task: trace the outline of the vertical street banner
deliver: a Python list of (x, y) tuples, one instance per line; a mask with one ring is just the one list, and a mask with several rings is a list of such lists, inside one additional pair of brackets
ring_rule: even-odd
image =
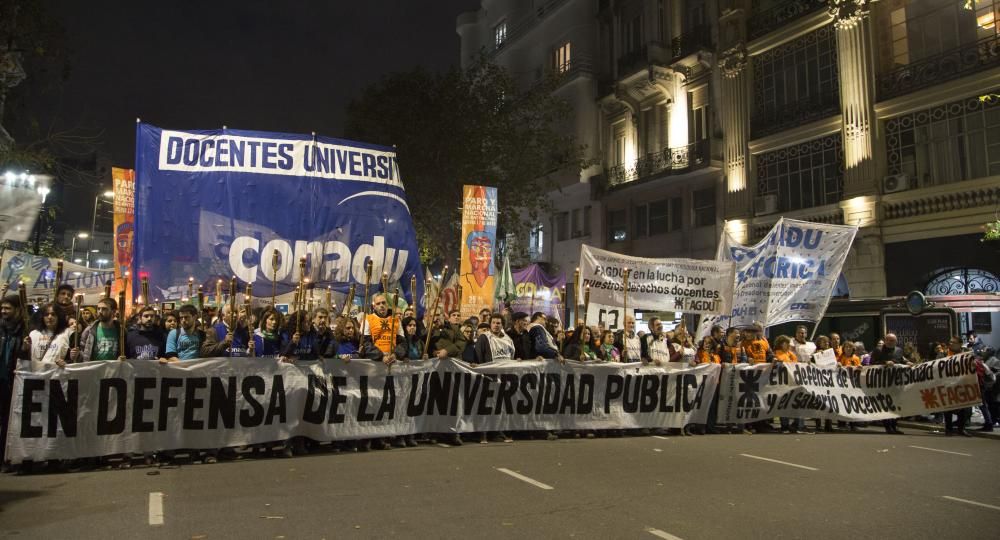
[(724, 230), (717, 255), (720, 261), (732, 261), (736, 266), (732, 309), (729, 317), (704, 318), (699, 327), (698, 336), (706, 334), (711, 325), (747, 327), (757, 322), (766, 327), (793, 321), (818, 322), (824, 315), (857, 231), (857, 226), (832, 225), (781, 218), (760, 242), (750, 247), (741, 245)]
[(628, 269), (628, 307), (657, 311), (674, 311), (686, 313), (717, 314), (729, 312), (733, 291), (733, 263), (725, 261), (685, 259), (645, 258), (624, 255), (583, 245), (581, 249), (581, 281), (578, 287), (581, 292), (590, 287), (590, 302), (597, 304), (621, 306), (625, 303), (625, 274)]
[[(273, 286), (278, 295), (290, 298), (301, 277), (319, 291), (332, 287), (336, 304), (340, 306), (351, 283), (357, 283), (360, 292), (366, 279), (366, 262), (372, 261), (372, 287), (376, 291), (384, 271), (389, 277), (391, 291), (397, 284), (409, 299), (411, 275), (417, 277), (418, 298), (423, 295), (423, 281), (415, 233), (395, 152), (392, 148), (319, 136), (236, 130), (175, 131), (141, 123), (137, 125), (135, 253), (134, 274), (148, 275), (151, 294), (170, 301), (186, 296), (189, 275), (209, 296), (215, 293), (217, 280), (237, 278), (240, 294), (252, 283), (255, 297), (271, 296)], [(300, 260), (305, 262), (305, 275), (300, 276)]]
[[(130, 169), (112, 168), (112, 175), (114, 196), (113, 209), (114, 243), (113, 247), (114, 275), (113, 294), (117, 294), (124, 282), (125, 273), (130, 271), (133, 261), (135, 229), (134, 195), (135, 191), (135, 171)], [(133, 302), (133, 291), (137, 289), (134, 274), (130, 274), (130, 285), (126, 293), (126, 304), (130, 306)], [(141, 299), (145, 303), (149, 303), (151, 299)]]
[(541, 311), (549, 317), (555, 317), (561, 321), (564, 315), (565, 300), (563, 296), (566, 280), (565, 275), (550, 276), (544, 272), (538, 264), (533, 264), (513, 272), (513, 280), (515, 284), (516, 297), (511, 303), (512, 312), (524, 312), (530, 314)]
[(496, 272), (494, 257), (496, 242), (497, 212), (497, 189), (492, 187), (465, 185), (463, 189), (462, 231), (461, 244), (462, 251), (459, 282), (462, 288), (462, 294), (460, 310), (463, 318), (475, 315), (484, 308), (492, 310), (494, 305), (494, 284)]

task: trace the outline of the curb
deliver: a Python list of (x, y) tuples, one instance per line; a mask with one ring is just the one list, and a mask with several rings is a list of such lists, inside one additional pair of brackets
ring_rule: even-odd
[[(943, 437), (944, 433), (944, 426), (942, 425), (899, 421), (898, 424), (901, 428), (914, 429), (931, 432), (939, 432)], [(1000, 432), (982, 432), (975, 429), (971, 429), (967, 432), (974, 437), (987, 439), (1000, 440)]]

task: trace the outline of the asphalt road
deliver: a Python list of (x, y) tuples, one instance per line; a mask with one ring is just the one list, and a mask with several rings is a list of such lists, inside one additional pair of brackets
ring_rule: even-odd
[(432, 446), (365, 453), (327, 453), (289, 459), (263, 459), (177, 467), (0, 477), (0, 538), (187, 538), (498, 538), (909, 538), (998, 538), (1000, 529), (1000, 441), (956, 438), (915, 431), (896, 437), (868, 431), (859, 434), (759, 435), (725, 435), (694, 437), (642, 437), (474, 444), (448, 449)]

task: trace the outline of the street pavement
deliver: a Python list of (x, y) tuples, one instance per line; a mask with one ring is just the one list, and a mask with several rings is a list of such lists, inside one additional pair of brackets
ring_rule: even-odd
[(168, 467), (0, 477), (0, 537), (99, 539), (328, 538), (682, 538), (873, 538), (996, 539), (1000, 532), (1000, 440), (952, 437), (914, 429), (896, 437), (871, 429), (859, 433), (732, 435), (569, 439), (464, 445), (453, 449), (431, 446), (364, 453), (323, 453), (289, 459), (261, 459)]

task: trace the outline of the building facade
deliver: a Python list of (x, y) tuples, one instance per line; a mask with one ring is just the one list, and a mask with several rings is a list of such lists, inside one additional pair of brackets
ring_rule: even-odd
[[(483, 1), (480, 11), (459, 16), (463, 59), (484, 46), (498, 63), (518, 72), (565, 63), (567, 71), (581, 70), (571, 87), (577, 134), (601, 164), (564, 185), (570, 196), (556, 200), (557, 211), (547, 228), (545, 260), (565, 270), (576, 265), (580, 241), (633, 255), (712, 258), (723, 227), (747, 244), (760, 239), (780, 217), (860, 226), (844, 272), (853, 297), (879, 297), (919, 290), (929, 294), (996, 292), (1000, 270), (1000, 249), (980, 240), (986, 223), (998, 220), (1000, 209), (1000, 45), (998, 0), (615, 0)], [(520, 18), (516, 41), (485, 40), (516, 12)], [(586, 210), (590, 221), (575, 221), (573, 210)], [(565, 41), (566, 61), (552, 56)]]

